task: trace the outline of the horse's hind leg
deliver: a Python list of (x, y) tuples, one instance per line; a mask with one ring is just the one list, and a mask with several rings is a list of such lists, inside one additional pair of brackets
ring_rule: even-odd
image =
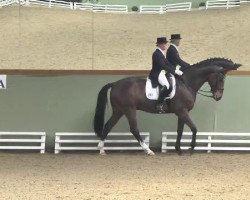
[(119, 120), (122, 116), (123, 114), (119, 111), (114, 110), (112, 115), (108, 121), (106, 123), (103, 130), (100, 142), (99, 141), (98, 148), (100, 149), (100, 153), (101, 155), (105, 155), (104, 146), (104, 142), (108, 134), (115, 125)]
[(182, 151), (181, 153), (180, 143), (181, 145), (181, 140), (183, 132), (184, 126), (184, 122), (179, 118), (178, 117), (178, 122), (177, 133), (177, 137), (176, 141), (175, 148), (178, 154), (181, 155)]
[(140, 135), (137, 125), (136, 113), (136, 109), (132, 108), (128, 110), (127, 111), (125, 114), (128, 120), (130, 127), (130, 132), (133, 134), (140, 144), (145, 152), (149, 155), (154, 155), (154, 152), (153, 151), (149, 149), (148, 145), (145, 143)]

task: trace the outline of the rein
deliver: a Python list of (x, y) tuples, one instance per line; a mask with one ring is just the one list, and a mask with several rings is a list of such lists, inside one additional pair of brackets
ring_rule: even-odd
[[(201, 95), (209, 98), (213, 98), (213, 95), (208, 95), (201, 93), (202, 92), (208, 93), (212, 94), (212, 92), (210, 91), (199, 90), (198, 92), (197, 93)], [(199, 91), (200, 91), (201, 91), (200, 93)]]

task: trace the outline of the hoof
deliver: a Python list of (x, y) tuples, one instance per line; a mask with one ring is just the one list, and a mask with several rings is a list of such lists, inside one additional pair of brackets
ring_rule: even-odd
[(181, 156), (182, 155), (182, 151), (181, 151), (180, 147), (175, 147), (175, 149), (178, 155)]
[(152, 156), (156, 155), (155, 154), (154, 152), (150, 150), (150, 151), (147, 152), (147, 155)]
[(190, 155), (193, 155), (194, 151), (194, 148), (191, 147), (190, 149), (189, 147), (189, 151)]
[(101, 151), (99, 154), (103, 156), (107, 155), (105, 151)]
[(180, 157), (182, 155), (182, 151), (180, 150), (178, 150), (177, 153)]

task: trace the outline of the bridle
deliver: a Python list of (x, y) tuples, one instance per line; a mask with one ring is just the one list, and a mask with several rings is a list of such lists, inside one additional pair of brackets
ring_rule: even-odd
[[(219, 81), (223, 79), (223, 80), (225, 79), (225, 75), (223, 73), (219, 73), (218, 77), (217, 77), (215, 86), (210, 88), (212, 89), (209, 91), (204, 90), (200, 89), (197, 93), (203, 96), (211, 98), (214, 98), (214, 94), (216, 90), (217, 92), (217, 90), (222, 92), (224, 91), (224, 87), (220, 88), (218, 88), (219, 82)], [(204, 93), (208, 93), (206, 94), (202, 94)], [(210, 94), (212, 95), (207, 95)], [(201, 93), (202, 91), (203, 93)]]

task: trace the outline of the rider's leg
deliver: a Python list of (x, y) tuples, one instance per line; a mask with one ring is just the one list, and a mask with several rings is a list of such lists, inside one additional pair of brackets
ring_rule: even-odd
[(160, 92), (158, 100), (156, 106), (157, 111), (160, 112), (164, 112), (163, 109), (163, 105), (165, 97), (169, 94), (170, 85), (166, 77), (166, 75), (165, 71), (161, 71), (161, 73), (159, 75), (158, 80), (159, 84), (163, 86), (163, 87)]

